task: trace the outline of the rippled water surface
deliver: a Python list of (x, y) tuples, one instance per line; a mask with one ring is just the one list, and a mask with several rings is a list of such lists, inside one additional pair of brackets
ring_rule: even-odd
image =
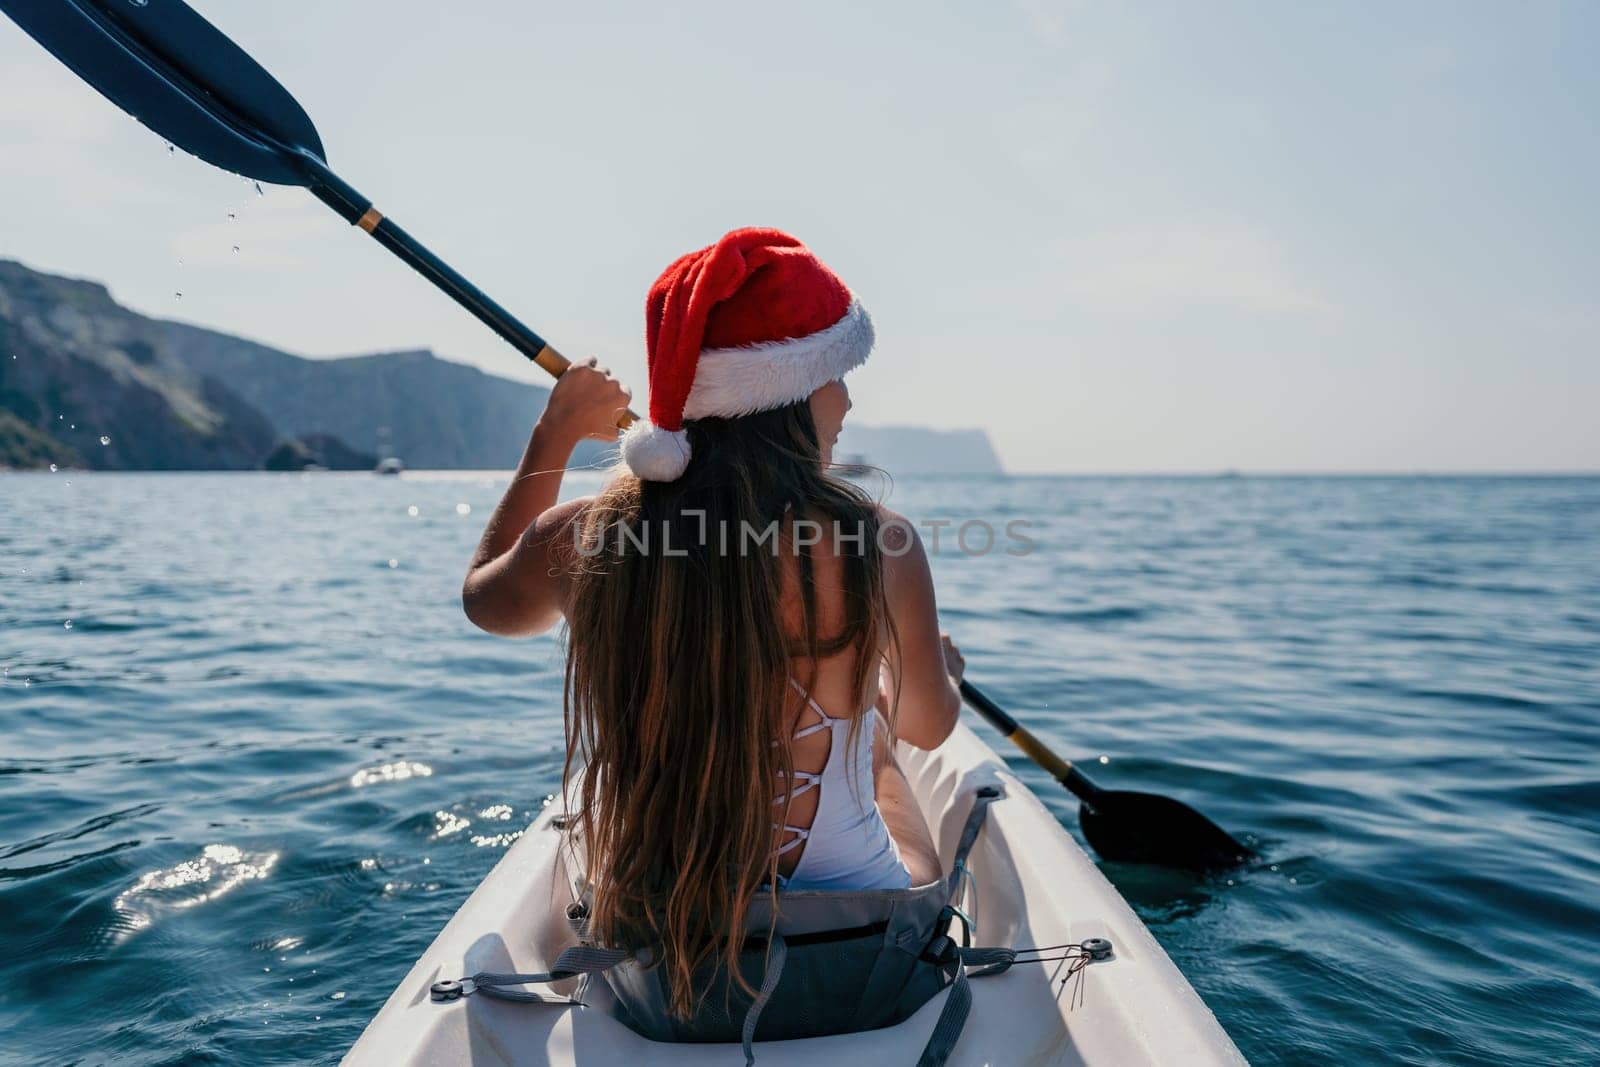
[[(1261, 866), (1206, 883), (1127, 867), (1107, 869), (1255, 1063), (1592, 1063), (1600, 1019), (1596, 941), (1600, 914), (1600, 479), (1088, 479), (902, 480), (891, 501), (913, 517), (1033, 521), (1034, 554), (936, 559), (944, 616), (967, 651), (970, 675), (1067, 755), (1092, 759), (1105, 783), (1175, 793), (1261, 845)], [(560, 781), (559, 645), (477, 634), (458, 612), (459, 576), (503, 479), (484, 475), (106, 475), (0, 475), (0, 1062), (332, 1062), (346, 1049), (404, 972)], [(1074, 806), (1043, 774), (1011, 761), (1076, 834)]]

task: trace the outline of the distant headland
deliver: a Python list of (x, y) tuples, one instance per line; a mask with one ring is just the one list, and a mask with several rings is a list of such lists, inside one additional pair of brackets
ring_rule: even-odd
[[(117, 304), (100, 283), (46, 274), (0, 258), (0, 469), (60, 467), (118, 470), (370, 469), (381, 456), (399, 456), (408, 467), (435, 469), (507, 469), (514, 465), (550, 391), (415, 350), (312, 360), (202, 327), (146, 317)], [(850, 425), (840, 442), (839, 460), (879, 465), (895, 473), (1001, 473), (1001, 467), (984, 431)], [(576, 460), (587, 465), (604, 457), (598, 444)]]

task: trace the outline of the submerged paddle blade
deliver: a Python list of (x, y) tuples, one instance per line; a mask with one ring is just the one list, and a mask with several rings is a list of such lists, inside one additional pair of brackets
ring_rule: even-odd
[(1251, 850), (1193, 808), (1169, 797), (1135, 791), (1099, 790), (1093, 801), (1080, 806), (1080, 821), (1085, 837), (1102, 858), (1113, 861), (1160, 864), (1200, 871), (1221, 870), (1239, 865), (1253, 855)]
[(308, 186), (317, 172), (306, 157), (325, 162), (323, 147), (310, 118), (288, 91), (244, 51), (181, 0), (0, 0), (0, 10), (95, 89), (167, 140), (213, 165), (263, 182)]

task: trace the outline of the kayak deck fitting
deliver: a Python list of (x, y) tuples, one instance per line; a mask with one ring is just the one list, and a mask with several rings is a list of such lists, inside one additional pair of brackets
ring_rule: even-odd
[[(1004, 787), (971, 856), (974, 944), (1026, 946), (1077, 944), (1096, 937), (1111, 942), (1111, 956), (1076, 971), (1062, 961), (1025, 963), (971, 985), (973, 1007), (950, 1064), (1229, 1065), (1246, 1062), (1211, 1013), (1128, 905), (1044, 806), (970, 729), (963, 724), (933, 753), (900, 746), (898, 758), (946, 862), (954, 850), (976, 788), (998, 782)], [(613, 996), (605, 982), (570, 978), (552, 991), (582, 1000), (582, 1006), (513, 1003), (475, 995), (440, 1004), (429, 997), (432, 984), (481, 971), (542, 972), (576, 939), (565, 912), (572, 896), (561, 804), (552, 804), (517, 840), (412, 968), (343, 1061), (353, 1067), (414, 1065), (739, 1064), (745, 1059), (738, 1044), (672, 1044), (649, 1041), (612, 1016)], [(948, 990), (898, 1025), (865, 1032), (756, 1044), (758, 1063), (882, 1067), (912, 1062), (927, 1042)]]

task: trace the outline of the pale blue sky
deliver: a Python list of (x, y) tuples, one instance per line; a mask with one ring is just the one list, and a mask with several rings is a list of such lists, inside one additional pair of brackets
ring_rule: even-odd
[[(673, 257), (742, 224), (792, 229), (839, 271), (875, 315), (881, 346), (851, 383), (862, 422), (988, 427), (1008, 467), (1023, 471), (1600, 469), (1600, 73), (1600, 6), (1592, 3), (1100, 4), (541, 4), (199, 0), (196, 6), (279, 76), (318, 122), (334, 169), (565, 352), (599, 354), (643, 394), (642, 299), (650, 280)], [(419, 345), (499, 373), (539, 380), (538, 373), (452, 304), (301, 191), (268, 187), (267, 195), (163, 146), (0, 19), (0, 253), (40, 268), (103, 279), (122, 302), (320, 356)]]

